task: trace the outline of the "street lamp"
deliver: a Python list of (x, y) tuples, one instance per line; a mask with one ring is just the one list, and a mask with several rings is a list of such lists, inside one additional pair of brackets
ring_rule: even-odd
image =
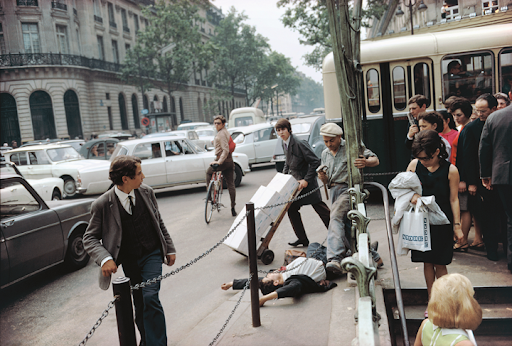
[[(405, 1), (407, 0), (404, 0), (404, 6), (408, 7), (409, 9), (411, 29), (411, 35), (414, 35), (413, 26), (412, 7), (416, 5), (417, 1), (415, 0), (416, 1), (409, 0), (409, 1), (408, 5)], [(418, 9), (421, 12), (425, 11), (428, 7), (424, 4), (423, 0), (421, 0)], [(398, 6), (398, 9), (396, 13), (397, 16), (401, 16), (405, 14), (404, 13), (401, 8), (401, 6)]]
[[(277, 112), (277, 116), (279, 116), (279, 112), (278, 99), (278, 90), (276, 89), (276, 104)], [(277, 88), (278, 86), (278, 84), (276, 84), (272, 86), (271, 89), (273, 89)], [(279, 74), (278, 75), (279, 77)]]

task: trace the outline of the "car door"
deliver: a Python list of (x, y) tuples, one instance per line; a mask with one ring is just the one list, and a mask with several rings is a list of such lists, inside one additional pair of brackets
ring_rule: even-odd
[(141, 165), (144, 176), (145, 174), (144, 182), (148, 185), (156, 187), (160, 185), (165, 185), (167, 182), (167, 177), (165, 159), (162, 154), (163, 152), (159, 140), (152, 141), (154, 142), (140, 143), (134, 149), (132, 155), (141, 158)]
[(7, 284), (9, 281), (9, 261), (6, 244), (5, 242), (5, 238), (0, 228), (0, 287)]
[[(25, 185), (27, 183), (19, 179), (3, 179), (1, 183), (0, 194), (1, 198), (0, 211), (2, 234), (2, 238), (8, 258), (9, 276), (9, 282), (17, 280), (63, 260), (65, 252), (64, 241), (59, 219), (56, 213), (47, 207), (31, 188)], [(5, 264), (2, 264), (2, 271), (5, 271)], [(6, 260), (2, 254), (2, 261)]]
[(52, 177), (52, 165), (46, 154), (45, 150), (38, 150), (36, 151), (28, 151), (28, 155), (29, 165), (27, 166), (28, 174), (24, 177), (31, 179), (40, 179)]
[(30, 179), (31, 177), (27, 175), (29, 174), (28, 169), (28, 165), (27, 152), (23, 151), (22, 152), (18, 152), (14, 153), (9, 156), (9, 162), (15, 163), (18, 169), (25, 177), (25, 178)]
[(202, 157), (194, 152), (190, 144), (185, 140), (176, 140), (172, 141), (168, 141), (164, 142), (166, 157), (167, 182), (170, 184), (176, 184), (206, 180), (205, 174), (206, 170), (204, 165), (204, 161)]
[(265, 162), (270, 162), (272, 158), (276, 144), (277, 140), (277, 136), (274, 127), (269, 127), (257, 131), (257, 135), (254, 136), (254, 146), (256, 162), (258, 163)]

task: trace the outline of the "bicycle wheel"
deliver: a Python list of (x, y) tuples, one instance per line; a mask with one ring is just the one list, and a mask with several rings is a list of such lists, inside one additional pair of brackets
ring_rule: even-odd
[(212, 180), (209, 185), (205, 204), (205, 220), (208, 225), (210, 222), (216, 202), (215, 189), (215, 184)]
[[(222, 180), (221, 178), (217, 185), (217, 189), (216, 193), (217, 199), (216, 197), (217, 205), (217, 211), (220, 212), (222, 204), (221, 203), (221, 199), (223, 191), (223, 187)], [(222, 176), (221, 177), (222, 179)]]

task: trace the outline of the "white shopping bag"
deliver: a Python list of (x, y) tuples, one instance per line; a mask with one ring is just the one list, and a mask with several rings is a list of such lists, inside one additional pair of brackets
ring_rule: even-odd
[(398, 249), (400, 255), (406, 255), (409, 250), (416, 250), (424, 252), (431, 250), (430, 227), (428, 213), (421, 205), (415, 205), (414, 211), (412, 207), (407, 211), (404, 214), (400, 223)]

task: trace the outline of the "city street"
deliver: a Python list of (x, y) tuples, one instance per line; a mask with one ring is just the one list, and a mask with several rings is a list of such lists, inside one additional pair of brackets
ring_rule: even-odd
[[(91, 261), (84, 269), (70, 273), (57, 266), (2, 291), (0, 317), (1, 345), (76, 345), (85, 337), (112, 298), (112, 290), (102, 291), (98, 286), (99, 267)], [(222, 244), (208, 256), (185, 270), (163, 281), (161, 291), (161, 298), (166, 315), (169, 344), (176, 344), (182, 339), (204, 318), (234, 295), (220, 290), (220, 285), (235, 278), (247, 277), (248, 271), (247, 259)], [(174, 267), (164, 266), (164, 273), (187, 263), (213, 246), (226, 234), (234, 219), (230, 214), (228, 192), (224, 190), (223, 201), (227, 208), (213, 215), (211, 223), (207, 225), (204, 220), (204, 186), (195, 185), (156, 191), (156, 195), (164, 221), (176, 245), (178, 258)], [(237, 212), (241, 209), (259, 187), (268, 183), (276, 172), (273, 165), (254, 166), (252, 171), (246, 175), (237, 191)], [(258, 263), (261, 269), (277, 268), (282, 264), (287, 243), (296, 239), (286, 216), (269, 245), (275, 254), (274, 262), (268, 266)], [(113, 308), (87, 345), (107, 345), (118, 344), (115, 313)], [(304, 207), (301, 212), (311, 241), (323, 242), (326, 234), (325, 228), (311, 207)], [(225, 319), (218, 321), (219, 330)], [(121, 269), (115, 276), (123, 276)]]

